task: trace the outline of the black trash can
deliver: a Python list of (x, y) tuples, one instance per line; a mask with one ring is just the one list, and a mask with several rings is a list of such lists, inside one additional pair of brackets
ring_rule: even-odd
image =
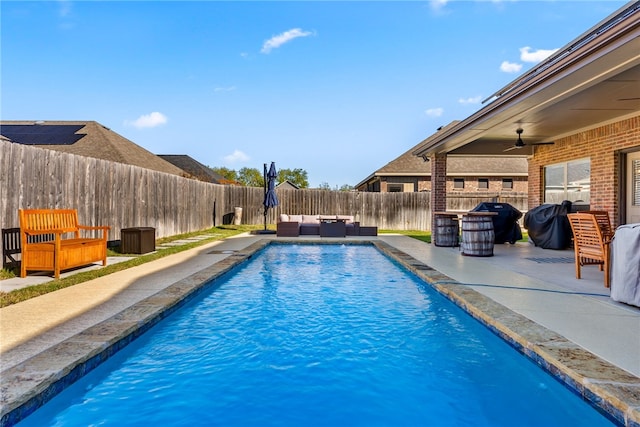
[(526, 214), (524, 218), (524, 226), (528, 231), (529, 237), (535, 246), (541, 247), (545, 249), (565, 249), (571, 246), (572, 234), (572, 230), (567, 215), (571, 210), (571, 202), (564, 202), (561, 204), (544, 204), (530, 210)]
[(512, 244), (521, 239), (522, 239), (522, 233), (519, 225), (517, 221), (522, 217), (522, 212), (511, 205), (507, 203), (500, 203), (484, 202), (477, 205), (471, 212), (494, 212), (498, 214), (492, 217), (494, 227), (495, 239), (494, 243), (501, 244), (507, 242)]
[(151, 227), (133, 227), (131, 228), (126, 228), (121, 230), (121, 253), (130, 254), (143, 254), (155, 251), (155, 228)]

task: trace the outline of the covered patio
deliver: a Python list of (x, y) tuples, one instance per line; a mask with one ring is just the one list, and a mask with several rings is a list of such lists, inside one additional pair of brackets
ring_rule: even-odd
[(418, 145), (412, 154), (431, 162), (432, 176), (431, 212), (446, 211), (446, 194), (452, 184), (446, 181), (446, 156), (468, 155), (483, 156), (525, 156), (528, 160), (528, 204), (529, 210), (545, 203), (560, 203), (563, 199), (587, 204), (591, 210), (608, 211), (613, 226), (640, 222), (640, 151), (640, 2), (630, 2), (512, 82), (486, 99), (482, 108), (467, 118), (444, 127)]
[[(468, 155), (487, 156), (525, 156), (528, 161), (528, 210), (547, 204), (558, 205), (564, 200), (581, 205), (586, 210), (607, 212), (613, 229), (621, 225), (640, 223), (640, 1), (628, 3), (521, 76), (486, 99), (482, 108), (467, 118), (444, 127), (416, 147), (413, 154), (431, 162), (432, 174), (431, 212), (445, 212), (447, 207), (446, 195), (451, 185), (446, 179), (446, 156)], [(610, 290), (604, 287), (603, 272), (594, 266), (582, 267), (582, 279), (576, 279), (573, 249), (542, 249), (526, 242), (513, 245), (496, 245), (494, 257), (474, 259), (457, 255), (457, 248), (430, 247), (422, 256), (427, 264), (571, 340), (636, 375), (640, 375), (640, 310), (634, 306), (617, 303), (610, 298)], [(629, 279), (624, 285), (634, 286), (636, 282)]]

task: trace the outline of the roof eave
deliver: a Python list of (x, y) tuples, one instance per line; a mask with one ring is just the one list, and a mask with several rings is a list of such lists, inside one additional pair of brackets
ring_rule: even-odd
[[(548, 59), (495, 93), (491, 98), (496, 97), (492, 102), (466, 119), (421, 142), (411, 153), (419, 157), (445, 153), (461, 147), (480, 138), (491, 127), (479, 126), (507, 110), (515, 110), (511, 116), (520, 114), (514, 109), (522, 99), (549, 90), (556, 83), (584, 65), (591, 62), (594, 55), (600, 51), (607, 53), (607, 47), (623, 43), (620, 38), (627, 42), (635, 37), (632, 32), (638, 25), (638, 19), (628, 19), (640, 11), (640, 1), (625, 5), (606, 20), (595, 26), (557, 52)], [(629, 63), (638, 62), (640, 55), (630, 59)], [(602, 79), (602, 75), (594, 75), (591, 80)], [(553, 101), (547, 95), (547, 102)], [(621, 68), (629, 64), (620, 64)], [(580, 85), (575, 83), (574, 88)], [(629, 39), (624, 39), (626, 34)]]

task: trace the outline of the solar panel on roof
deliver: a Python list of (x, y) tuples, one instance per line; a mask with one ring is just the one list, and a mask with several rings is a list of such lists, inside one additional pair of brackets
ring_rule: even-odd
[(0, 134), (12, 140), (13, 142), (28, 145), (71, 145), (75, 143), (85, 136), (84, 134), (75, 134), (85, 126), (81, 124), (67, 125), (28, 124), (30, 125), (0, 125)]

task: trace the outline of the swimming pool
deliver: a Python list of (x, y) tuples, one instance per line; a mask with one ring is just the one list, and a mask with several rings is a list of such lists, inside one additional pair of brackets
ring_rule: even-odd
[(372, 246), (300, 245), (271, 246), (164, 321), (26, 419), (21, 425), (307, 425), (546, 425), (611, 425), (604, 417), (485, 328), (404, 269), (390, 261)]

